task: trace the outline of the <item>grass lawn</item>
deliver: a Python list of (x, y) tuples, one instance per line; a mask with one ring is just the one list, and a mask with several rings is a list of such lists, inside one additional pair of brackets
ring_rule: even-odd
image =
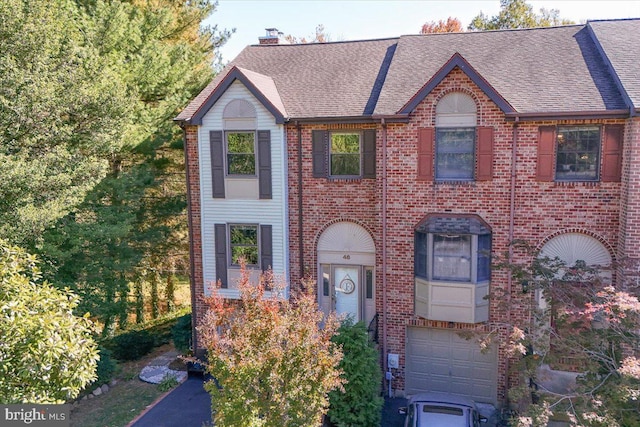
[(138, 375), (144, 366), (153, 358), (173, 349), (173, 345), (165, 345), (154, 349), (151, 353), (139, 360), (120, 364), (120, 370), (116, 375), (117, 383), (105, 394), (79, 402), (77, 406), (72, 409), (70, 417), (72, 427), (124, 427), (149, 405), (163, 394), (158, 385), (146, 383), (138, 379)]

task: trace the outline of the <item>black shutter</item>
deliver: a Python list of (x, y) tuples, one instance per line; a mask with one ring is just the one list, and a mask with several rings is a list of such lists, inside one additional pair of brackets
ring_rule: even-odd
[(376, 133), (375, 129), (368, 129), (363, 132), (363, 140), (362, 151), (363, 159), (362, 163), (363, 167), (362, 176), (364, 178), (375, 178), (376, 174)]
[(328, 154), (328, 132), (323, 130), (314, 130), (312, 133), (312, 150), (313, 172), (313, 178), (322, 178), (328, 176), (327, 160)]
[(260, 130), (257, 132), (258, 136), (258, 166), (259, 188), (259, 199), (272, 199), (272, 182), (271, 159), (271, 145), (270, 130)]
[(272, 268), (273, 262), (272, 237), (272, 225), (260, 225), (260, 260), (262, 272)]
[(227, 251), (226, 224), (215, 224), (214, 228), (215, 250), (216, 280), (221, 282), (221, 288), (228, 288), (227, 273), (227, 267), (228, 263), (227, 256)]
[(222, 131), (210, 131), (209, 135), (210, 139), (211, 163), (212, 185), (212, 194), (213, 198), (225, 198), (225, 186), (224, 177), (225, 179), (224, 166), (223, 133)]

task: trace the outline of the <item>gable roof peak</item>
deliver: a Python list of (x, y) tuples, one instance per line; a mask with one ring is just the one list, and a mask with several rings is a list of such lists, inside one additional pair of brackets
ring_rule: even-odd
[(517, 111), (482, 77), (457, 50), (451, 57), (422, 87), (419, 91), (414, 94), (411, 98), (397, 113), (400, 114), (408, 114), (412, 112), (422, 100), (456, 68), (458, 68), (470, 78), (504, 113), (513, 113)]

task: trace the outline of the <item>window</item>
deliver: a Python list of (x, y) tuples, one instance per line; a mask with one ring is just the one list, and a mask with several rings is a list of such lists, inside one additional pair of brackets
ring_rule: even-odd
[(247, 266), (259, 266), (258, 235), (258, 225), (229, 225), (230, 235), (230, 242), (231, 264), (237, 267), (240, 263), (240, 259), (243, 258)]
[(556, 139), (557, 147), (556, 170), (556, 180), (573, 181), (594, 181), (598, 180), (599, 167), (600, 139), (600, 128), (596, 126), (572, 126), (570, 127), (558, 127)]
[(226, 132), (227, 152), (227, 175), (256, 175), (255, 144), (255, 132)]
[(313, 178), (351, 179), (357, 178), (368, 179), (375, 179), (376, 173), (376, 129), (365, 129), (361, 131), (339, 131), (331, 132), (327, 130), (312, 130), (312, 150)]
[(443, 97), (436, 106), (436, 133), (435, 176), (437, 180), (473, 180), (475, 169), (476, 120), (476, 103), (468, 94), (454, 92)]
[(467, 282), (476, 283), (490, 280), (490, 271), (491, 234), (487, 226), (480, 220), (474, 217), (440, 217), (430, 216), (416, 228), (415, 239), (415, 276), (428, 280), (450, 282)]
[(359, 176), (361, 167), (360, 161), (361, 157), (360, 133), (331, 133), (330, 155), (331, 176)]
[(437, 128), (436, 135), (436, 178), (443, 180), (472, 180), (474, 177), (474, 157), (475, 135), (475, 128)]

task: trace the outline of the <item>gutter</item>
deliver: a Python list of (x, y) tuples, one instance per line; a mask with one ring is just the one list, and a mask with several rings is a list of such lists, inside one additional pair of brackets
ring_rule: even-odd
[[(517, 167), (517, 148), (518, 126), (520, 121), (518, 115), (514, 119), (512, 138), (512, 154), (510, 180), (510, 201), (509, 222), (508, 241), (509, 247), (508, 254), (508, 258), (510, 265), (513, 261), (513, 247), (512, 243), (514, 239), (515, 221), (515, 203), (516, 189)], [(507, 283), (507, 325), (511, 324), (511, 308), (513, 281), (512, 274), (509, 273)], [(506, 390), (508, 391), (510, 387), (509, 380), (510, 365), (508, 356), (505, 361), (506, 367), (506, 376), (505, 380)]]
[(295, 123), (310, 124), (341, 123), (347, 124), (356, 123), (378, 123), (384, 120), (391, 122), (405, 123), (409, 121), (409, 116), (406, 114), (395, 114), (393, 115), (370, 115), (348, 116), (341, 116), (337, 117), (333, 116), (327, 117), (297, 118), (291, 118), (287, 121), (294, 120)]
[(525, 121), (559, 120), (594, 119), (628, 118), (632, 115), (630, 109), (617, 109), (615, 110), (579, 111), (553, 112), (507, 113), (505, 115), (505, 120), (518, 122)]

